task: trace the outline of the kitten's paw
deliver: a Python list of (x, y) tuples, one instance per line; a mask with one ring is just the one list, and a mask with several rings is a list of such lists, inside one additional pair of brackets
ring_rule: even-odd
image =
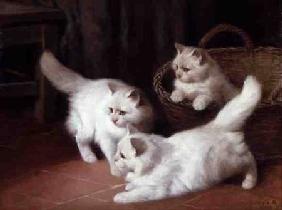
[(134, 184), (130, 183), (129, 183), (125, 186), (125, 190), (128, 191), (129, 191), (135, 188)]
[(257, 182), (256, 171), (255, 172), (252, 168), (251, 170), (247, 172), (246, 176), (242, 183), (242, 187), (243, 189), (248, 190), (254, 188)]
[(127, 198), (127, 193), (126, 192), (123, 192), (119, 193), (115, 195), (113, 200), (115, 201), (113, 202), (120, 203), (128, 203), (129, 202)]
[(242, 183), (242, 188), (246, 190), (249, 190), (255, 187), (256, 183), (256, 181), (252, 180), (245, 179)]
[(170, 97), (171, 100), (176, 103), (179, 102), (181, 102), (183, 99), (183, 94), (181, 92), (177, 91), (173, 91)]
[(195, 110), (199, 111), (204, 110), (207, 106), (208, 105), (205, 99), (203, 98), (196, 98), (193, 102), (193, 104), (192, 105)]
[(97, 160), (96, 156), (92, 153), (87, 154), (81, 155), (83, 160), (88, 163), (93, 163), (97, 161)]
[(122, 176), (121, 172), (119, 171), (117, 167), (113, 165), (114, 166), (110, 166), (110, 170), (112, 175), (115, 176), (119, 177)]

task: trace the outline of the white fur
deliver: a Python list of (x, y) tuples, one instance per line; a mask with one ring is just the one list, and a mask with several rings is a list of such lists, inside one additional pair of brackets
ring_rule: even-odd
[[(238, 92), (236, 88), (231, 84), (223, 74), (219, 66), (216, 61), (212, 59), (204, 49), (197, 48), (191, 47), (187, 47), (176, 43), (175, 45), (178, 52), (172, 63), (172, 67), (175, 72), (176, 78), (174, 81), (174, 89), (171, 95), (171, 100), (177, 103), (185, 99), (193, 101), (192, 105), (195, 110), (204, 110), (211, 102), (215, 102), (220, 105), (224, 104), (226, 102), (235, 96)], [(185, 69), (190, 69), (186, 72)]]
[(68, 129), (75, 137), (81, 155), (84, 161), (91, 163), (96, 162), (96, 156), (92, 151), (90, 145), (93, 141), (99, 145), (104, 153), (111, 167), (111, 173), (114, 175), (119, 175), (119, 172), (116, 168), (113, 159), (118, 141), (125, 135), (127, 126), (133, 126), (137, 128), (141, 131), (147, 132), (151, 130), (153, 122), (153, 115), (152, 108), (148, 101), (144, 98), (136, 88), (128, 85), (119, 80), (109, 79), (105, 79), (91, 80), (84, 78), (76, 73), (60, 64), (54, 56), (50, 52), (45, 52), (42, 56), (40, 63), (43, 74), (60, 90), (69, 94), (70, 107), (69, 114), (66, 124)]
[(261, 89), (260, 85), (254, 77), (248, 76), (245, 82), (242, 92), (228, 103), (224, 107), (213, 121), (203, 126), (177, 133), (167, 138), (159, 136), (142, 133), (137, 133), (131, 134), (123, 138), (118, 145), (118, 149), (115, 158), (117, 167), (121, 170), (123, 174), (127, 174), (126, 178), (128, 182), (125, 192), (118, 193), (114, 198), (114, 202), (124, 203), (154, 200), (180, 195), (185, 193), (203, 190), (222, 181), (227, 178), (237, 174), (242, 174), (244, 177), (242, 184), (243, 189), (251, 189), (256, 185), (257, 175), (255, 159), (244, 141), (244, 134), (241, 129), (245, 121), (251, 114), (260, 100), (261, 96)]

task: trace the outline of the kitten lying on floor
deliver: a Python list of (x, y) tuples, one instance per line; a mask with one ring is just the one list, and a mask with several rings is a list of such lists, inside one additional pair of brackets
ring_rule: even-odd
[(204, 110), (211, 102), (215, 102), (219, 105), (221, 105), (228, 101), (236, 95), (238, 91), (227, 79), (223, 74), (219, 66), (215, 60), (211, 58), (206, 50), (199, 48), (191, 47), (187, 47), (177, 43), (174, 44), (177, 50), (177, 54), (172, 63), (172, 68), (174, 69), (176, 78), (174, 82), (174, 89), (170, 97), (172, 101), (177, 102), (187, 99), (192, 101), (192, 105), (195, 110)]
[(241, 129), (245, 121), (252, 113), (259, 102), (261, 97), (261, 86), (254, 77), (250, 76), (245, 80), (242, 92), (226, 104), (213, 121), (205, 125), (189, 130), (179, 132), (167, 138), (160, 136), (149, 134), (139, 132), (125, 136), (119, 143), (117, 152), (115, 156), (115, 163), (123, 175), (127, 175), (125, 179), (129, 182), (126, 187), (127, 192), (118, 193), (114, 198), (114, 202), (124, 203), (153, 200), (176, 196), (205, 189), (222, 181), (227, 178), (237, 174), (242, 174), (244, 177), (242, 184), (243, 189), (251, 189), (256, 185), (257, 175), (256, 163), (254, 158), (244, 141), (244, 134)]
[(69, 115), (67, 121), (67, 127), (71, 134), (75, 136), (80, 153), (84, 161), (91, 163), (96, 162), (96, 156), (91, 150), (90, 145), (91, 141), (98, 143), (105, 155), (110, 165), (112, 175), (119, 175), (119, 171), (116, 169), (113, 158), (116, 151), (117, 143), (126, 133), (126, 127), (129, 125), (136, 127), (141, 131), (148, 132), (151, 130), (153, 123), (153, 114), (152, 107), (146, 98), (142, 95), (140, 91), (134, 87), (128, 85), (121, 81), (112, 79), (102, 79), (94, 80), (86, 79), (62, 65), (51, 53), (46, 51), (41, 57), (40, 64), (42, 72), (53, 84), (57, 89), (70, 95), (70, 106)]

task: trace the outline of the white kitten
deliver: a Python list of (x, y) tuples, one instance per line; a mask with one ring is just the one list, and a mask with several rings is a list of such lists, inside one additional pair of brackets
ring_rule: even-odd
[(81, 155), (84, 161), (92, 163), (96, 160), (96, 156), (92, 151), (90, 145), (92, 141), (99, 144), (109, 162), (112, 175), (119, 175), (119, 171), (115, 167), (113, 159), (118, 141), (126, 134), (126, 127), (129, 125), (136, 127), (141, 131), (147, 132), (151, 130), (153, 122), (153, 116), (152, 107), (145, 97), (141, 96), (141, 91), (118, 80), (110, 79), (102, 79), (94, 80), (86, 79), (62, 65), (50, 52), (44, 52), (41, 58), (40, 63), (42, 72), (53, 84), (57, 89), (70, 95), (70, 109), (67, 121), (67, 128), (75, 137)]
[(119, 142), (117, 152), (115, 156), (116, 165), (123, 174), (127, 174), (126, 178), (129, 182), (126, 187), (127, 192), (118, 193), (114, 198), (114, 202), (123, 203), (134, 202), (160, 199), (179, 195), (190, 192), (202, 190), (220, 182), (227, 178), (237, 174), (242, 174), (244, 177), (242, 184), (243, 189), (251, 189), (256, 185), (257, 175), (255, 159), (244, 141), (244, 134), (241, 129), (245, 121), (252, 113), (259, 102), (261, 97), (261, 86), (254, 77), (250, 76), (245, 80), (242, 92), (226, 104), (213, 121), (203, 126), (177, 133), (167, 138), (159, 136), (142, 133), (138, 133), (127, 135)]
[[(163, 137), (156, 135), (149, 135), (145, 144), (142, 138), (144, 134), (142, 133), (136, 133), (137, 131), (136, 130), (132, 131), (128, 131), (127, 135), (119, 142), (117, 150), (115, 157), (115, 162), (120, 171), (122, 175), (126, 176), (126, 181), (131, 181), (140, 176), (144, 174), (149, 172), (156, 163), (161, 160), (161, 152), (156, 152), (154, 148), (155, 142), (165, 139)], [(134, 132), (135, 134), (134, 136), (129, 134)], [(146, 151), (146, 155), (143, 155), (145, 151)]]
[(185, 99), (193, 101), (192, 105), (195, 110), (204, 110), (211, 102), (215, 102), (219, 105), (223, 104), (238, 94), (237, 90), (227, 79), (223, 74), (219, 66), (215, 60), (211, 58), (206, 50), (199, 48), (191, 47), (187, 47), (177, 43), (174, 44), (177, 50), (177, 54), (172, 63), (172, 68), (174, 69), (176, 78), (174, 82), (174, 89), (171, 95), (171, 100), (175, 102), (179, 102)]

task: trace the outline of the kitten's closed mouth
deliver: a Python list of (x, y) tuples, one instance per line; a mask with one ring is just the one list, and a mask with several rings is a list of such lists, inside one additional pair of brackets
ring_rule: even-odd
[(124, 128), (124, 126), (123, 125), (119, 125), (115, 123), (113, 123), (116, 127), (120, 128)]

